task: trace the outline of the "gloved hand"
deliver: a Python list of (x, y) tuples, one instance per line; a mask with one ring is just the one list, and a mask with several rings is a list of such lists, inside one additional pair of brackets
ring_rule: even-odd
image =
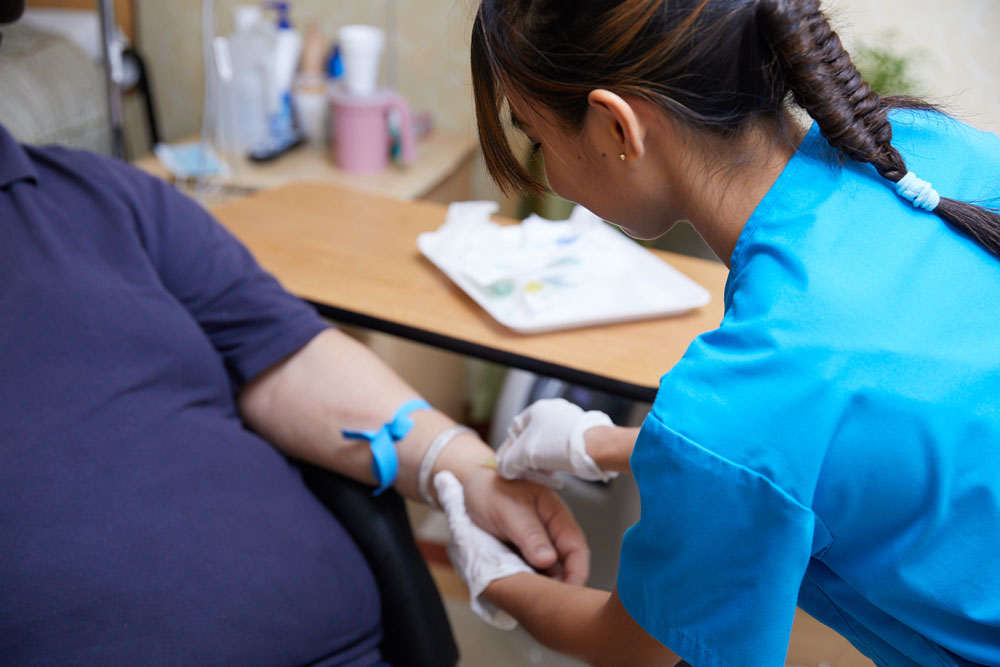
[(450, 471), (441, 471), (433, 478), (439, 502), (447, 516), (451, 537), (447, 551), (453, 567), (470, 589), (470, 604), (473, 611), (485, 621), (502, 630), (511, 630), (517, 626), (517, 620), (480, 596), (492, 581), (521, 572), (533, 572), (534, 570), (496, 538), (473, 523), (466, 512), (463, 486)]
[(562, 398), (538, 400), (515, 417), (505, 440), (496, 452), (497, 470), (506, 479), (525, 479), (545, 483), (538, 475), (543, 475), (549, 479), (549, 485), (562, 486), (555, 476), (555, 472), (565, 472), (587, 480), (607, 481), (617, 476), (617, 472), (603, 472), (586, 451), (584, 433), (591, 427), (600, 425), (613, 426), (609, 416), (599, 411), (585, 411)]

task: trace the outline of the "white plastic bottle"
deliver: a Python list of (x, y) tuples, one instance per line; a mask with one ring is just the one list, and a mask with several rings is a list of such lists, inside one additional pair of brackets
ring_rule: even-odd
[(270, 98), (268, 103), (270, 139), (272, 143), (278, 146), (292, 143), (296, 138), (292, 101), (292, 92), (295, 75), (302, 49), (302, 38), (300, 33), (292, 27), (289, 16), (290, 2), (268, 2), (269, 7), (277, 12), (274, 45), (271, 62), (271, 81), (268, 93)]
[(234, 8), (234, 32), (229, 38), (229, 45), (233, 76), (227, 101), (227, 113), (224, 114), (232, 125), (228, 130), (233, 138), (233, 150), (244, 155), (252, 147), (268, 142), (269, 137), (269, 120), (272, 108), (273, 60), (277, 39), (276, 31), (269, 22), (265, 21), (260, 6), (239, 5)]

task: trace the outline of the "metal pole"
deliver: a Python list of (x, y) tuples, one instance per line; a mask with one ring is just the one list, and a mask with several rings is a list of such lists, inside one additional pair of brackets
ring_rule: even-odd
[(123, 79), (122, 52), (122, 44), (118, 37), (113, 0), (98, 0), (105, 71), (112, 146), (112, 155), (120, 159), (124, 159), (124, 125), (121, 90), (121, 83)]
[(390, 87), (397, 90), (399, 85), (398, 74), (398, 41), (397, 10), (395, 0), (386, 0), (386, 40), (387, 44), (386, 53), (386, 66), (387, 82)]

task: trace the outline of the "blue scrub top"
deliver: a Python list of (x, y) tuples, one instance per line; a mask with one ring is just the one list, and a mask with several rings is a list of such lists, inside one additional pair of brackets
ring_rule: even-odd
[[(878, 665), (1000, 665), (1000, 315), (1000, 260), (932, 214), (915, 208), (869, 165), (838, 161), (815, 125), (743, 230), (733, 254), (721, 327), (697, 338), (677, 366), (663, 377), (654, 407), (643, 426), (631, 460), (641, 494), (641, 519), (625, 534), (617, 590), (626, 609), (650, 633), (694, 665), (783, 665), (796, 605), (838, 631)], [(914, 173), (933, 184), (943, 196), (966, 201), (995, 201), (1000, 194), (1000, 139), (932, 112), (894, 112), (894, 143)]]

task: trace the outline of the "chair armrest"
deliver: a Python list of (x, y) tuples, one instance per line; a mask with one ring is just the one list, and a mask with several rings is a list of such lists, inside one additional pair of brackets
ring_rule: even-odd
[(416, 545), (402, 497), (392, 489), (373, 497), (371, 487), (324, 469), (297, 461), (308, 487), (339, 520), (358, 545), (373, 572), (380, 593), (384, 636), (380, 646), (384, 660), (394, 665), (407, 665), (415, 667), (452, 667), (457, 664), (459, 654), (440, 595), (422, 555)]

